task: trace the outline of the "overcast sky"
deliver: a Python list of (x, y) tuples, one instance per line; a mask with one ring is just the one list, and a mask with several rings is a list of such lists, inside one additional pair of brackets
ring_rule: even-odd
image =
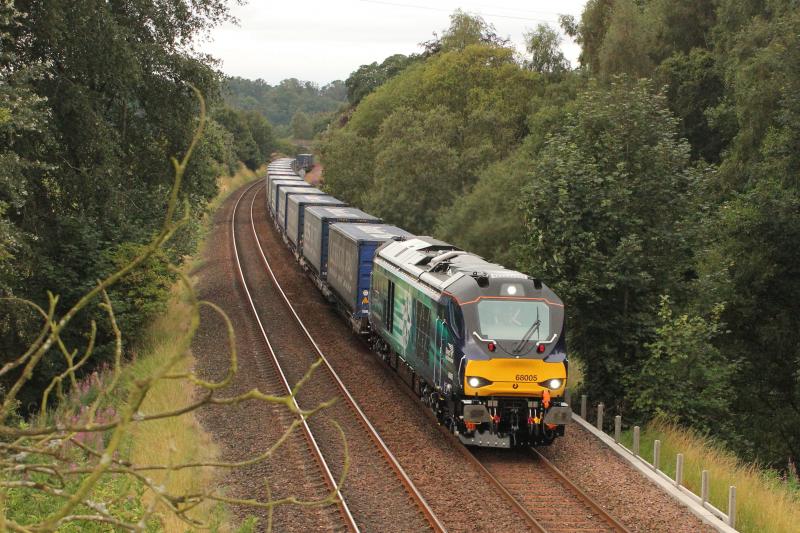
[[(449, 16), (456, 8), (481, 16), (495, 27), (499, 35), (511, 38), (519, 50), (523, 50), (523, 33), (544, 21), (556, 27), (558, 14), (580, 15), (586, 0), (468, 0), (464, 2), (444, 0), (283, 0), (279, 1), (250, 0), (246, 5), (232, 8), (232, 14), (240, 20), (238, 26), (228, 24), (218, 27), (199, 48), (222, 61), (222, 70), (227, 74), (253, 79), (261, 78), (272, 84), (291, 77), (313, 81), (323, 85), (335, 79), (344, 79), (360, 65), (382, 60), (395, 53), (408, 54), (421, 51), (419, 43), (431, 39), (433, 32), (440, 33), (449, 26)], [(565, 37), (562, 47), (574, 66), (579, 52), (578, 46)]]

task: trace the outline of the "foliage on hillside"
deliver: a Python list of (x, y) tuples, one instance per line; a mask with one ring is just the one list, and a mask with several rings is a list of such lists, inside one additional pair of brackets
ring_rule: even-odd
[[(347, 102), (347, 89), (343, 81), (336, 80), (322, 87), (312, 82), (299, 80), (295, 78), (285, 79), (273, 87), (262, 79), (250, 80), (239, 77), (232, 77), (225, 80), (223, 96), (227, 105), (240, 110), (257, 112), (275, 126), (279, 136), (284, 137), (295, 133), (292, 128), (297, 116), (301, 115), (313, 123), (318, 122), (312, 129), (312, 134), (320, 131), (326, 124), (332, 113), (337, 111)], [(312, 138), (304, 134), (294, 138), (307, 139)]]
[(562, 27), (582, 45), (579, 68), (569, 71), (558, 50), (558, 35), (544, 26), (527, 33), (527, 57), (515, 57), (481, 20), (456, 12), (449, 27), (421, 56), (365, 95), (346, 122), (326, 135), (321, 149), (328, 191), (418, 233), (428, 233), (542, 277), (567, 301), (569, 346), (586, 367), (585, 386), (593, 399), (613, 406), (631, 422), (659, 414), (703, 430), (711, 430), (738, 454), (782, 468), (800, 459), (800, 330), (796, 327), (800, 298), (800, 71), (800, 12), (795, 1), (589, 0), (580, 19), (562, 18)]
[[(191, 86), (203, 93), (212, 107), (219, 104), (220, 80), (209, 59), (191, 52), (194, 37), (228, 18), (226, 3), (221, 0), (175, 0), (167, 10), (159, 1), (139, 0), (132, 2), (0, 2), (0, 284), (1, 296), (29, 299), (47, 309), (47, 290), (60, 295), (59, 309), (66, 308), (151, 238), (161, 224), (172, 171), (170, 157), (183, 151), (197, 126), (197, 102)], [(239, 157), (256, 166), (272, 151), (270, 127), (262, 118), (243, 115), (230, 122), (222, 111), (209, 123), (185, 174), (180, 199), (191, 219), (137, 280), (111, 296), (123, 312), (127, 339), (135, 340), (151, 315), (162, 307), (173, 276), (162, 265), (191, 253), (196, 244), (197, 220), (217, 190), (216, 177), (233, 169)], [(38, 318), (27, 308), (7, 299), (0, 302), (0, 365), (23, 354), (38, 329)], [(62, 355), (51, 352), (19, 397), (22, 412), (35, 408), (43, 386), (66, 367)], [(84, 345), (94, 311), (81, 313), (62, 337), (70, 348)], [(111, 331), (106, 320), (99, 324), (97, 354), (110, 354)], [(1, 376), (0, 390), (16, 379), (15, 371)]]

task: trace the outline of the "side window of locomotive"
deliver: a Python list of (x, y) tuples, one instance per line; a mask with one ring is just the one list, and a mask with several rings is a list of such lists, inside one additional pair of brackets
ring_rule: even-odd
[(419, 300), (414, 300), (415, 312), (415, 329), (416, 333), (415, 344), (416, 355), (425, 362), (430, 365), (428, 358), (430, 338), (431, 318), (431, 314), (430, 309)]
[(388, 281), (388, 287), (386, 293), (385, 314), (384, 318), (385, 324), (387, 330), (391, 335), (393, 326), (394, 306), (394, 284), (392, 281)]
[(450, 317), (449, 322), (454, 335), (458, 338), (463, 338), (464, 332), (464, 326), (463, 315), (460, 308), (451, 300), (448, 305), (449, 315)]

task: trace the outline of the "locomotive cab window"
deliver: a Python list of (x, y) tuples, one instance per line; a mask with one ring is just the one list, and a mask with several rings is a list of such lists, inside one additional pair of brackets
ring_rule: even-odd
[(549, 307), (544, 302), (528, 300), (484, 299), (477, 304), (480, 332), (484, 337), (496, 340), (508, 340), (519, 341), (526, 339), (534, 342), (547, 339), (550, 334), (550, 314)]

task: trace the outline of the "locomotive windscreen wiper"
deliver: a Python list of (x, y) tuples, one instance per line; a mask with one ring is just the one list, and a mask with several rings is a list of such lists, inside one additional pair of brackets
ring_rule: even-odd
[(538, 331), (541, 324), (538, 307), (537, 309), (536, 319), (528, 330), (519, 342), (512, 351), (514, 354), (519, 353), (523, 349), (525, 345), (530, 339), (534, 333)]

